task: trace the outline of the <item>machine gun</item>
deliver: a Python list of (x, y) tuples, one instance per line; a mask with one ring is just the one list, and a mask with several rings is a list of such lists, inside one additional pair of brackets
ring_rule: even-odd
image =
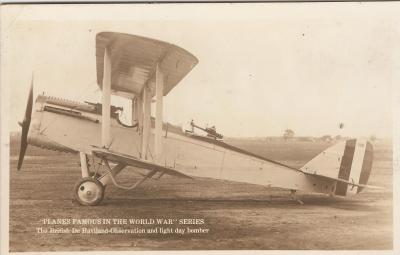
[(199, 129), (207, 133), (207, 136), (211, 137), (215, 139), (223, 139), (223, 135), (219, 133), (216, 132), (216, 130), (215, 126), (214, 126), (210, 128), (206, 127), (207, 128), (203, 128), (194, 124), (193, 119), (190, 124), (192, 127), (192, 131), (195, 128)]
[[(118, 119), (119, 115), (119, 112), (122, 112), (124, 108), (111, 105), (110, 112), (112, 118), (114, 118)], [(102, 113), (102, 104), (100, 103), (96, 103), (85, 101), (85, 103), (93, 107), (94, 107), (94, 112), (101, 115)]]

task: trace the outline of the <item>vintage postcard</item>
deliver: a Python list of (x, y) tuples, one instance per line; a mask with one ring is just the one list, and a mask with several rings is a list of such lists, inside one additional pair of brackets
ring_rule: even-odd
[(1, 191), (2, 254), (18, 252), (161, 251), (228, 250), (232, 251), (321, 250), (377, 251), (392, 254), (398, 252), (396, 186), (396, 159), (392, 151), (398, 145), (395, 113), (400, 101), (396, 94), (400, 79), (400, 16), (400, 2), (382, 3), (247, 3), (89, 4), (6, 4), (1, 7)]

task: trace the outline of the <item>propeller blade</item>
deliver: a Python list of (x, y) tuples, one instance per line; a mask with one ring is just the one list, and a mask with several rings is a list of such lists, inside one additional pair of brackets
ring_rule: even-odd
[(28, 144), (27, 141), (29, 129), (30, 124), (33, 105), (33, 77), (32, 75), (31, 85), (26, 108), (24, 119), (22, 123), (19, 123), (22, 128), (21, 137), (20, 152), (18, 161), (17, 170), (19, 170), (22, 166), (23, 161), (27, 147)]
[(28, 99), (27, 106), (25, 114), (25, 117), (24, 122), (26, 119), (29, 123), (30, 124), (31, 117), (33, 104), (33, 83), (34, 77), (32, 76), (30, 89)]
[[(17, 170), (20, 170), (24, 159), (25, 154), (27, 147), (27, 143), (26, 139), (23, 139), (23, 134), (21, 137), (21, 141), (19, 157), (18, 162)], [(23, 132), (21, 133), (25, 133), (26, 132), (24, 126), (23, 128)]]

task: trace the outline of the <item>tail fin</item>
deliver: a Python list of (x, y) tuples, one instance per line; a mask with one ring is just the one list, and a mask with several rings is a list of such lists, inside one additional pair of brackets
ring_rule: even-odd
[(349, 194), (355, 194), (361, 192), (363, 188), (367, 183), (371, 172), (373, 159), (373, 148), (370, 142), (359, 139), (353, 139), (341, 142), (340, 142), (329, 148), (321, 153), (304, 165), (301, 169), (305, 173), (324, 177), (334, 179), (337, 181), (336, 188), (334, 194), (336, 195), (345, 196)]

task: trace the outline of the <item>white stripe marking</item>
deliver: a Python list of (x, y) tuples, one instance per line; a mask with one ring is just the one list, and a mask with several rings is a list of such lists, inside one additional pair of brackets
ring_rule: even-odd
[[(351, 167), (349, 181), (358, 184), (359, 182), (361, 172), (365, 154), (366, 148), (366, 141), (358, 140), (357, 141), (355, 145), (355, 150)], [(348, 193), (355, 194), (357, 193), (357, 187), (349, 185), (348, 188)]]

